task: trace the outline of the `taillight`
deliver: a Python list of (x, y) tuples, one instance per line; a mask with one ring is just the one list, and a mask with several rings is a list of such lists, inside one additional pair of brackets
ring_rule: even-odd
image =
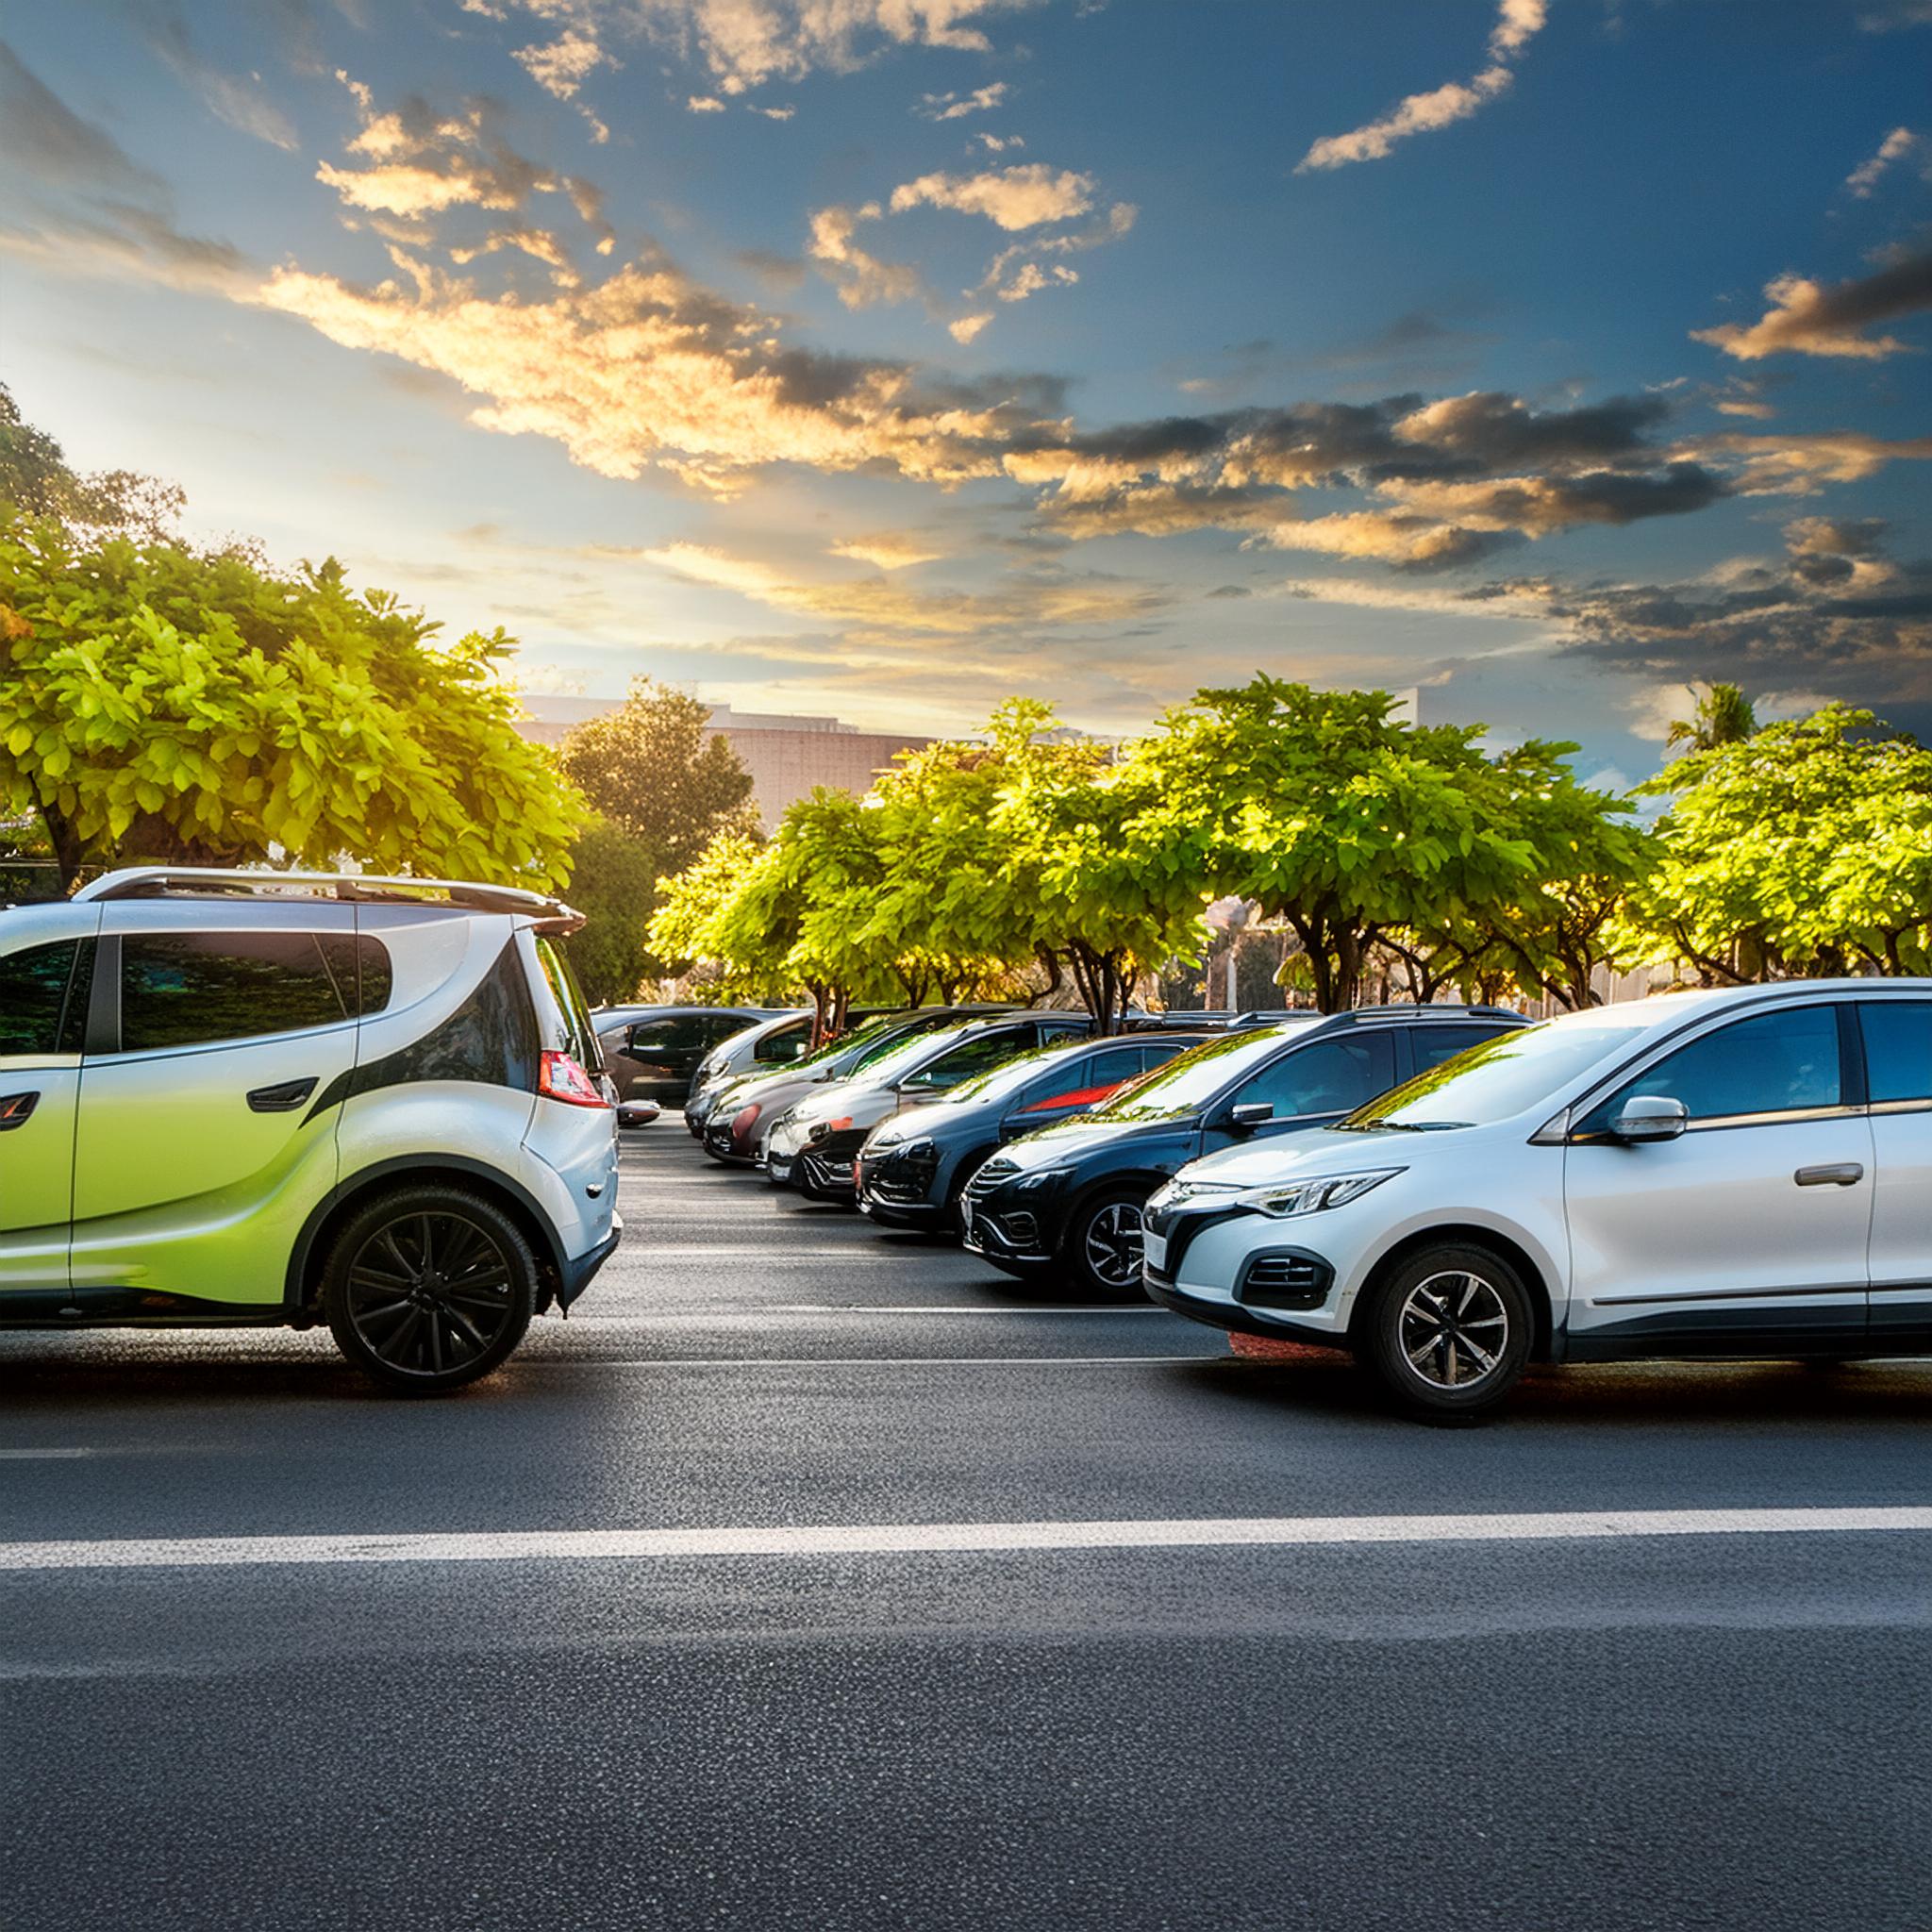
[(761, 1111), (761, 1104), (752, 1103), (741, 1109), (734, 1118), (732, 1124), (732, 1134), (741, 1137), (749, 1133), (759, 1118)]
[(586, 1070), (567, 1052), (545, 1050), (541, 1055), (538, 1089), (540, 1095), (575, 1106), (608, 1108), (610, 1105)]

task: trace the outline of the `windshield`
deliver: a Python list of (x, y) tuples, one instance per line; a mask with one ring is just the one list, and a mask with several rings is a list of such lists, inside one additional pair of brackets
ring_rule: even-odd
[(1579, 1016), (1501, 1033), (1368, 1103), (1338, 1126), (1342, 1132), (1385, 1129), (1426, 1130), (1484, 1124), (1509, 1118), (1551, 1096), (1576, 1074), (1632, 1042), (1637, 1033), (1628, 1022)]
[(1311, 1015), (1302, 1022), (1225, 1035), (1193, 1047), (1092, 1110), (1091, 1118), (1108, 1121), (1144, 1121), (1197, 1114), (1225, 1088), (1271, 1059), (1292, 1033), (1318, 1023), (1319, 1016)]
[(924, 1028), (909, 1038), (898, 1038), (884, 1048), (868, 1055), (846, 1072), (850, 1077), (862, 1072), (868, 1085), (888, 1084), (943, 1052), (957, 1039), (958, 1023), (952, 1027)]
[(795, 1068), (822, 1066), (858, 1053), (862, 1057), (865, 1052), (880, 1045), (879, 1036), (888, 1032), (894, 1024), (897, 1016), (878, 1016), (823, 1044), (791, 1063)]
[[(951, 1106), (1008, 1097), (1039, 1073), (1043, 1063), (1065, 1055), (1071, 1042), (1063, 1041), (1024, 1052), (970, 1078), (938, 1095), (935, 1105)], [(1071, 1044), (1084, 1046), (1089, 1043), (1083, 1040)]]

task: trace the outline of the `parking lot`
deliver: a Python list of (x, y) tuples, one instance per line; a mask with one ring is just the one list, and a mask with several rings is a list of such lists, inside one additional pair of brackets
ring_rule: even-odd
[[(0, 1336), (0, 1922), (11, 1932), (77, 1926), (800, 1927), (1924, 1926), (1932, 1806), (1922, 1717), (1932, 1687), (1932, 1533), (1876, 1515), (1932, 1499), (1932, 1365), (1639, 1367), (1538, 1374), (1489, 1427), (1443, 1432), (1391, 1419), (1343, 1360), (1237, 1361), (1221, 1335), (1157, 1310), (1024, 1289), (965, 1257), (708, 1165), (673, 1119), (625, 1139), (625, 1244), (568, 1321), (545, 1320), (505, 1373), (455, 1399), (415, 1404), (372, 1393), (318, 1332)], [(1753, 1511), (1820, 1510), (1796, 1531)]]

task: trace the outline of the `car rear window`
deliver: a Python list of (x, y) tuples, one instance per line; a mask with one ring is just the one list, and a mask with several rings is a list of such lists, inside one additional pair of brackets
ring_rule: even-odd
[(587, 1071), (594, 1074), (604, 1070), (601, 1050), (584, 1001), (563, 949), (552, 938), (538, 936), (535, 949), (564, 1035), (564, 1050)]

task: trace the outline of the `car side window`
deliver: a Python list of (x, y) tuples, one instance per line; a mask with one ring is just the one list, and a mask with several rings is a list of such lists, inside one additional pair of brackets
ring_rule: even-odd
[(1119, 1046), (1078, 1057), (1075, 1060), (1062, 1062), (1047, 1074), (1030, 1083), (1019, 1097), (1017, 1112), (1043, 1112), (1097, 1103), (1121, 1083), (1136, 1076), (1142, 1068), (1139, 1046)]
[(1873, 1105), (1932, 1101), (1932, 1001), (1861, 1001), (1858, 1011), (1863, 1037), (1869, 1093)]
[(966, 1040), (906, 1079), (905, 1085), (925, 1091), (945, 1091), (976, 1074), (1002, 1063), (1033, 1043), (1025, 1033), (1017, 1031)]
[(1464, 1052), (1493, 1038), (1499, 1029), (1492, 1026), (1452, 1024), (1419, 1024), (1408, 1031), (1417, 1074), (1425, 1073)]
[(1768, 1012), (1724, 1025), (1679, 1048), (1624, 1085), (1583, 1123), (1583, 1131), (1605, 1131), (1625, 1099), (1641, 1093), (1680, 1100), (1692, 1122), (1795, 1111), (1840, 1105), (1842, 1097), (1837, 1015), (1833, 1006), (1820, 1005)]
[(280, 931), (179, 934), (130, 934), (122, 938), (122, 1052), (142, 1052), (235, 1041), (341, 1023), (351, 1013), (316, 934)]
[(759, 1063), (785, 1063), (796, 1060), (808, 1050), (809, 1040), (808, 1028), (801, 1025), (774, 1032), (757, 1042), (753, 1050), (753, 1059)]
[(1315, 1041), (1289, 1052), (1252, 1076), (1232, 1097), (1233, 1105), (1271, 1104), (1277, 1119), (1348, 1112), (1394, 1084), (1392, 1043), (1388, 1032), (1365, 1032), (1353, 1037)]
[(62, 1020), (80, 941), (70, 940), (25, 948), (0, 958), (0, 1055), (44, 1055), (62, 1051)]

